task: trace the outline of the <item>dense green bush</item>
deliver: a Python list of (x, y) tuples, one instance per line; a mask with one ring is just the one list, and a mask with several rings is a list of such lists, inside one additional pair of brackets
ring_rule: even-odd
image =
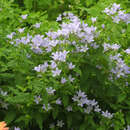
[[(42, 129), (46, 130), (50, 129), (55, 130), (61, 129), (66, 130), (115, 130), (124, 130), (125, 128), (129, 130), (130, 120), (130, 97), (129, 78), (130, 68), (128, 67), (130, 63), (129, 34), (129, 19), (128, 12), (123, 12), (119, 4), (109, 4), (114, 1), (91, 0), (91, 2), (85, 1), (80, 1), (69, 3), (69, 1), (64, 1), (56, 1), (56, 3), (67, 6), (66, 2), (68, 2), (68, 6), (73, 13), (67, 11), (57, 17), (56, 21), (48, 21), (50, 15), (47, 9), (43, 7), (43, 12), (38, 11), (34, 12), (27, 10), (19, 9), (17, 5), (12, 4), (12, 2), (1, 2), (0, 21), (1, 28), (0, 29), (1, 42), (0, 53), (0, 114), (0, 120), (3, 120), (7, 122), (11, 129), (17, 129), (21, 128), (21, 130)], [(26, 8), (30, 10), (34, 8), (30, 0), (30, 6), (27, 0), (21, 1)], [(65, 9), (57, 11), (58, 5), (52, 14), (55, 14), (54, 18)], [(123, 1), (122, 5), (125, 9), (127, 1)], [(80, 19), (75, 15), (79, 15), (81, 19)], [(49, 1), (45, 3), (49, 5)], [(54, 4), (51, 0), (50, 4)], [(40, 5), (42, 5), (39, 0)]]

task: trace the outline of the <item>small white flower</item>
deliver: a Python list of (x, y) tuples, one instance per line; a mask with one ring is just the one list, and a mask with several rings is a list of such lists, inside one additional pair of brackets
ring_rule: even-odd
[(72, 111), (72, 107), (70, 106), (69, 106), (66, 108), (68, 112)]
[(7, 96), (7, 92), (5, 92), (1, 90), (1, 92), (0, 92), (2, 96)]
[(64, 124), (62, 120), (60, 122), (58, 119), (57, 124), (58, 127), (63, 127)]

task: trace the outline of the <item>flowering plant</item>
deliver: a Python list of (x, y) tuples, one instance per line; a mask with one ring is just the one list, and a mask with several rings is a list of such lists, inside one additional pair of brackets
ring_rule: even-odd
[[(21, 15), (19, 18), (21, 22), (21, 26), (13, 32), (7, 35), (7, 39), (9, 50), (5, 52), (8, 54), (7, 63), (9, 65), (2, 69), (2, 74), (7, 73), (9, 81), (7, 82), (3, 79), (1, 84), (3, 84), (0, 91), (2, 97), (0, 101), (2, 109), (8, 110), (9, 116), (6, 113), (5, 120), (9, 123), (18, 126), (22, 129), (31, 129), (32, 125), (35, 129), (51, 129), (56, 130), (61, 129), (76, 129), (83, 130), (87, 129), (108, 130), (112, 129), (117, 130), (123, 129), (127, 126), (129, 129), (129, 116), (130, 112), (129, 107), (130, 105), (128, 100), (130, 91), (129, 86), (129, 80), (130, 67), (128, 66), (129, 62), (129, 50), (128, 45), (122, 45), (122, 41), (127, 42), (126, 36), (128, 32), (127, 27), (129, 23), (129, 16), (121, 8), (119, 4), (114, 3), (100, 13), (103, 13), (101, 18), (105, 22), (101, 23), (99, 17), (92, 17), (86, 21), (81, 20), (75, 15), (69, 12), (65, 12), (57, 17), (56, 22), (52, 23), (55, 29), (47, 29), (47, 33), (45, 28), (48, 24), (46, 20), (35, 23), (28, 26), (25, 23), (31, 19), (29, 15), (25, 14)], [(120, 31), (119, 36), (115, 35), (115, 30)], [(38, 123), (33, 126), (34, 122)], [(8, 89), (4, 89), (6, 85)], [(111, 23), (114, 27), (110, 26)]]

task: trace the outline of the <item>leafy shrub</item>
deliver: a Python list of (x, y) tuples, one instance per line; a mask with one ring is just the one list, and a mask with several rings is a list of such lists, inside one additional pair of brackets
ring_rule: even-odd
[(0, 48), (1, 67), (0, 72), (1, 98), (0, 102), (1, 106), (1, 120), (6, 120), (13, 130), (14, 126), (19, 127), (24, 130), (27, 129), (52, 129), (56, 130), (60, 129), (67, 130), (72, 129), (87, 130), (85, 129), (94, 130), (122, 130), (130, 125), (130, 105), (129, 101), (130, 97), (129, 78), (130, 68), (128, 67), (129, 63), (129, 55), (130, 51), (128, 43), (129, 42), (128, 37), (129, 32), (128, 27), (128, 15), (121, 10), (120, 5), (114, 3), (99, 13), (97, 19), (90, 9), (90, 15), (86, 22), (80, 19), (72, 13), (66, 12), (58, 16), (56, 22), (52, 21), (52, 22), (46, 20), (47, 15), (41, 14), (40, 12), (28, 14), (28, 11), (23, 12), (19, 11), (17, 14), (17, 25), (15, 25), (7, 36), (6, 41), (2, 39), (2, 42), (6, 43), (5, 47)]

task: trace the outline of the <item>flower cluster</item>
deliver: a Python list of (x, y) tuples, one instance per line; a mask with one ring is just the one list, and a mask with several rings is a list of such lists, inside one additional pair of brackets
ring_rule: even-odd
[(75, 94), (74, 97), (71, 99), (75, 102), (77, 102), (77, 105), (83, 108), (84, 108), (84, 112), (89, 114), (92, 110), (99, 113), (101, 112), (102, 116), (106, 117), (110, 119), (113, 117), (113, 114), (109, 113), (106, 109), (106, 112), (102, 111), (101, 110), (99, 107), (97, 100), (96, 102), (94, 98), (94, 100), (90, 100), (88, 99), (86, 94), (84, 93), (86, 92), (83, 92), (80, 90), (76, 92), (76, 96)]
[(111, 16), (112, 16), (113, 22), (118, 23), (121, 21), (123, 21), (127, 23), (127, 25), (130, 21), (128, 20), (130, 20), (129, 15), (125, 13), (125, 10), (121, 10), (120, 4), (118, 4), (114, 3), (113, 5), (112, 3), (112, 6), (105, 8), (104, 12), (108, 15)]
[(116, 61), (116, 66), (113, 68), (112, 68), (111, 72), (116, 75), (117, 79), (118, 78), (122, 77), (120, 76), (127, 77), (127, 74), (130, 74), (130, 67), (127, 66), (124, 61), (121, 57), (121, 54), (119, 53), (115, 55), (114, 56), (110, 55), (110, 60), (112, 61)]

